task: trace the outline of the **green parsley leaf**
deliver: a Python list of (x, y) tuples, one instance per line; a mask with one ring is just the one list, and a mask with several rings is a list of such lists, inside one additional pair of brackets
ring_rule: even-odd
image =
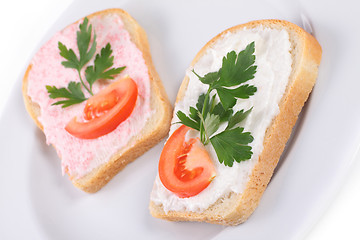
[(223, 122), (228, 121), (228, 120), (233, 113), (233, 111), (234, 110), (230, 109), (225, 110), (222, 105), (221, 103), (218, 103), (214, 108), (212, 112), (214, 114), (218, 115), (220, 118), (220, 122)]
[(232, 108), (236, 103), (236, 99), (239, 98), (243, 99), (247, 99), (254, 94), (257, 90), (256, 86), (246, 84), (242, 85), (237, 88), (233, 89), (223, 88), (224, 87), (219, 87), (216, 89), (223, 107), (226, 109)]
[[(228, 53), (226, 57), (223, 58), (222, 66), (219, 72), (219, 80), (215, 82), (213, 88), (216, 89), (222, 104), (225, 109), (232, 108), (236, 103), (236, 99), (239, 98), (246, 99), (253, 95), (257, 90), (256, 86), (250, 85), (240, 85), (254, 78), (256, 72), (257, 66), (254, 65), (255, 61), (255, 44), (256, 43), (252, 42), (242, 51), (238, 55), (233, 51)], [(226, 88), (229, 87), (233, 87), (239, 85), (240, 86), (234, 89)]]
[(64, 61), (63, 60), (62, 65), (67, 68), (80, 69), (80, 63), (76, 55), (72, 49), (67, 49), (67, 47), (60, 42), (58, 42), (58, 47), (60, 51), (60, 55), (66, 59), (68, 61)]
[(201, 94), (198, 99), (198, 101), (196, 105), (197, 110), (201, 113), (202, 110), (204, 105), (205, 98), (205, 94)]
[[(177, 115), (181, 123), (199, 131), (201, 141), (204, 145), (211, 143), (215, 150), (220, 162), (227, 166), (233, 166), (234, 161), (238, 162), (250, 159), (252, 155), (251, 148), (248, 144), (252, 142), (253, 138), (249, 132), (244, 132), (243, 128), (238, 127), (238, 124), (244, 120), (251, 112), (252, 108), (246, 111), (243, 109), (234, 113), (233, 108), (238, 99), (247, 99), (254, 94), (258, 90), (255, 86), (245, 83), (254, 78), (257, 66), (255, 65), (255, 43), (251, 42), (243, 51), (240, 51), (237, 55), (234, 50), (226, 54), (222, 61), (222, 65), (219, 71), (207, 73), (202, 78), (193, 69), (193, 72), (203, 84), (210, 85), (206, 94), (201, 94), (195, 107), (189, 107), (189, 116), (178, 110)], [(226, 128), (221, 132), (214, 135), (219, 129), (221, 124), (227, 122)], [(211, 94), (214, 89), (217, 94)]]
[(70, 82), (67, 88), (58, 88), (54, 86), (51, 86), (47, 85), (46, 88), (49, 94), (49, 97), (53, 99), (60, 98), (64, 98), (68, 100), (64, 100), (58, 101), (52, 104), (53, 105), (62, 105), (62, 109), (63, 108), (70, 106), (74, 104), (80, 103), (86, 100), (86, 99), (81, 89), (81, 84), (79, 83), (74, 82)]
[(203, 77), (199, 76), (193, 69), (192, 71), (199, 79), (202, 83), (207, 84), (211, 84), (219, 79), (219, 72), (211, 72), (207, 74)]
[(222, 66), (219, 72), (220, 78), (217, 82), (217, 86), (218, 85), (225, 87), (230, 87), (238, 85), (247, 81), (254, 78), (254, 73), (255, 75), (257, 66), (252, 66), (255, 62), (255, 54), (254, 56), (255, 48), (255, 43), (253, 42), (246, 46), (245, 50), (241, 51), (236, 55), (235, 51), (229, 52), (226, 57), (223, 58)]
[(237, 56), (235, 52), (236, 51), (232, 51), (228, 53), (227, 54), (223, 59), (222, 62), (222, 66), (220, 70), (219, 71), (220, 79), (217, 83), (217, 84), (222, 86), (229, 87), (236, 85), (235, 77), (238, 70), (233, 67), (236, 65), (236, 60)]
[(203, 123), (205, 138), (206, 136), (205, 146), (210, 141), (210, 137), (219, 129), (220, 125), (220, 118), (218, 115), (212, 114), (208, 114), (204, 120), (204, 125)]
[(226, 89), (231, 95), (237, 98), (246, 99), (247, 99), (254, 94), (257, 90), (257, 88), (255, 86), (246, 84), (244, 85), (242, 85), (237, 88), (233, 89)]
[(94, 57), (96, 50), (96, 36), (95, 31), (91, 46), (90, 45), (92, 37), (92, 26), (85, 16), (83, 23), (79, 24), (79, 31), (77, 31), (77, 45), (79, 54), (78, 58), (73, 49), (69, 49), (62, 43), (58, 41), (58, 47), (60, 51), (60, 55), (67, 61), (62, 61), (62, 65), (66, 68), (71, 68), (77, 70), (80, 81), (79, 83), (71, 82), (69, 83), (68, 88), (59, 88), (52, 86), (46, 86), (50, 98), (63, 98), (66, 100), (57, 101), (52, 105), (60, 105), (64, 108), (81, 102), (87, 100), (82, 91), (82, 87), (93, 96), (92, 88), (95, 81), (99, 79), (114, 79), (115, 75), (119, 74), (125, 67), (113, 68), (112, 69), (114, 57), (111, 56), (112, 52), (111, 46), (109, 43), (101, 49), (100, 54), (95, 55), (94, 66), (88, 66), (85, 70), (85, 76), (88, 86), (85, 83), (82, 78), (82, 68)]
[(196, 123), (200, 124), (200, 119), (199, 114), (200, 114), (199, 110), (193, 107), (190, 107), (189, 110), (190, 114), (189, 112), (189, 117), (195, 121)]
[(77, 44), (79, 52), (79, 59), (75, 53), (72, 49), (68, 49), (62, 42), (58, 42), (58, 47), (60, 51), (60, 55), (68, 61), (62, 61), (62, 65), (67, 68), (72, 68), (80, 71), (83, 66), (91, 60), (95, 53), (96, 49), (96, 35), (94, 34), (93, 44), (89, 50), (90, 40), (91, 42), (92, 25), (88, 25), (88, 20), (89, 19), (85, 18), (82, 24), (79, 25), (80, 31), (77, 31)]
[(244, 111), (243, 109), (237, 112), (233, 115), (229, 117), (228, 124), (226, 128), (227, 129), (231, 129), (236, 125), (241, 122), (249, 115), (253, 108), (251, 108), (245, 112)]
[(251, 147), (247, 145), (252, 142), (253, 138), (249, 132), (243, 132), (244, 128), (236, 128), (224, 131), (214, 136), (210, 140), (213, 146), (220, 162), (225, 164), (223, 165), (232, 167), (234, 161), (238, 162), (250, 159), (252, 154)]
[(209, 113), (213, 112), (214, 109), (217, 104), (216, 101), (216, 95), (213, 95), (211, 99), (210, 100), (209, 104), (208, 105), (208, 109), (205, 109), (205, 112), (211, 112)]
[(229, 89), (219, 87), (219, 88), (216, 89), (221, 103), (224, 108), (225, 109), (229, 109), (233, 107), (236, 103), (236, 97), (230, 93)]
[[(211, 72), (207, 74), (203, 77), (199, 76), (193, 69), (193, 72), (199, 79), (202, 83), (209, 85), (209, 93), (214, 89), (216, 90), (219, 97), (221, 103), (225, 109), (229, 109), (233, 107), (236, 103), (237, 98), (246, 99), (253, 95), (257, 90), (255, 86), (247, 84), (241, 85), (254, 78), (256, 72), (257, 66), (254, 65), (255, 61), (255, 43), (251, 42), (243, 51), (241, 51), (237, 55), (234, 50), (230, 52), (222, 59), (222, 66), (218, 72)], [(236, 88), (228, 88), (230, 87), (234, 87), (237, 86)]]
[(181, 123), (187, 126), (197, 130), (200, 131), (201, 119), (200, 120), (201, 111), (203, 107), (205, 98), (205, 94), (201, 94), (198, 98), (198, 101), (196, 105), (196, 108), (192, 107), (189, 108), (189, 116), (180, 111), (179, 110), (176, 114), (178, 117)]
[(92, 45), (90, 49), (89, 48), (90, 43), (91, 39), (92, 27), (91, 23), (88, 27), (88, 19), (89, 18), (85, 17), (83, 23), (79, 25), (80, 32), (79, 30), (77, 33), (77, 43), (80, 57), (79, 61), (79, 65), (80, 69), (87, 63), (89, 62), (94, 55), (96, 50), (96, 35), (94, 32), (94, 36)]
[(199, 131), (200, 130), (199, 125), (199, 123), (194, 121), (195, 120), (192, 120), (182, 112), (180, 111), (179, 111), (176, 113), (182, 124), (183, 124), (189, 127)]
[(85, 76), (88, 83), (89, 83), (90, 89), (92, 92), (92, 87), (94, 82), (99, 79), (114, 79), (114, 75), (118, 75), (121, 71), (125, 69), (125, 67), (115, 68), (108, 69), (113, 66), (113, 62), (114, 58), (112, 55), (111, 57), (112, 51), (110, 44), (108, 43), (103, 49), (102, 47), (100, 54), (97, 54), (94, 61), (94, 65), (92, 66), (88, 66), (85, 71)]

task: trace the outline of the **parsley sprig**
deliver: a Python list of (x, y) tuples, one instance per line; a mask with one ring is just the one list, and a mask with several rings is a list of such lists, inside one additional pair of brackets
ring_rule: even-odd
[(94, 95), (92, 88), (95, 82), (100, 79), (114, 79), (114, 76), (118, 74), (125, 69), (125, 66), (117, 68), (111, 68), (113, 65), (114, 56), (111, 56), (112, 52), (110, 43), (101, 49), (100, 53), (96, 54), (94, 62), (94, 65), (87, 66), (85, 70), (85, 79), (87, 83), (86, 85), (81, 74), (84, 67), (93, 57), (96, 51), (96, 37), (95, 30), (92, 38), (92, 26), (85, 16), (83, 23), (79, 24), (79, 31), (77, 31), (77, 44), (79, 56), (76, 55), (73, 49), (69, 49), (62, 43), (58, 41), (58, 47), (60, 51), (60, 55), (66, 60), (60, 63), (66, 68), (71, 68), (77, 70), (80, 82), (71, 81), (66, 88), (58, 88), (54, 86), (46, 86), (50, 98), (54, 99), (59, 98), (63, 98), (63, 99), (52, 104), (55, 105), (60, 105), (64, 108), (87, 100), (82, 90), (82, 86), (90, 95)]
[[(253, 138), (250, 132), (244, 132), (244, 128), (238, 126), (240, 122), (246, 118), (252, 110), (252, 108), (246, 110), (243, 109), (234, 113), (233, 107), (236, 103), (237, 99), (247, 99), (255, 93), (257, 89), (254, 85), (246, 84), (246, 82), (254, 78), (257, 67), (255, 64), (255, 44), (253, 41), (242, 51), (237, 54), (233, 51), (229, 52), (222, 60), (222, 66), (219, 71), (208, 73), (201, 78), (193, 69), (193, 72), (199, 79), (203, 83), (209, 86), (206, 93), (199, 96), (197, 103), (195, 107), (190, 107), (188, 116), (184, 113), (178, 110), (177, 115), (181, 123), (194, 129), (200, 131), (200, 140), (205, 145), (211, 143), (214, 148), (220, 162), (227, 166), (233, 166), (234, 161), (238, 162), (250, 159), (252, 155), (251, 146), (247, 145), (252, 142)], [(219, 129), (221, 124), (227, 122), (226, 128), (219, 133), (215, 134)]]

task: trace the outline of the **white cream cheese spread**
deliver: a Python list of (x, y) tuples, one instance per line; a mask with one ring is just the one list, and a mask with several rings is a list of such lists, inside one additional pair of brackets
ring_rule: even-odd
[[(257, 86), (257, 92), (248, 99), (239, 99), (234, 107), (234, 112), (242, 109), (247, 110), (254, 107), (249, 115), (241, 124), (244, 128), (246, 132), (250, 132), (255, 140), (250, 144), (253, 154), (251, 159), (239, 163), (235, 162), (231, 168), (219, 163), (219, 161), (213, 148), (210, 143), (206, 147), (211, 156), (216, 167), (217, 175), (207, 188), (195, 196), (188, 198), (180, 198), (165, 188), (157, 175), (151, 195), (151, 201), (158, 205), (162, 205), (165, 212), (170, 210), (179, 211), (188, 211), (201, 212), (205, 210), (219, 199), (225, 196), (231, 192), (242, 193), (246, 186), (254, 166), (257, 162), (263, 148), (263, 142), (266, 130), (279, 112), (279, 104), (286, 89), (291, 71), (292, 59), (290, 51), (292, 49), (287, 30), (277, 30), (263, 27), (259, 27), (254, 29), (245, 29), (227, 33), (214, 43), (197, 62), (194, 67), (195, 72), (201, 76), (203, 76), (207, 73), (219, 70), (222, 64), (222, 58), (229, 52), (233, 50), (237, 53), (242, 50), (250, 43), (255, 41), (255, 51), (257, 70), (255, 78), (246, 83)], [(200, 82), (197, 76), (190, 71), (193, 69), (188, 69), (186, 74), (189, 78), (189, 83), (184, 98), (176, 104), (174, 113), (180, 110), (186, 114), (189, 114), (189, 107), (196, 105), (199, 95), (206, 93), (208, 86)], [(179, 124), (173, 124), (170, 131), (170, 136), (179, 126)], [(178, 119), (175, 114), (172, 122), (177, 122)]]

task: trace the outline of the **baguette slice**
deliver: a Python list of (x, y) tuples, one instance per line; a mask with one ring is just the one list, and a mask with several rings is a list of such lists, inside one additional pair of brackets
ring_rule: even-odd
[[(137, 136), (130, 139), (126, 146), (120, 149), (105, 163), (99, 166), (86, 175), (79, 178), (75, 178), (69, 174), (69, 176), (75, 186), (86, 192), (92, 193), (98, 191), (107, 183), (121, 170), (129, 163), (144, 153), (159, 142), (168, 132), (170, 125), (172, 107), (169, 101), (165, 90), (153, 64), (146, 34), (144, 30), (128, 13), (121, 9), (109, 9), (100, 11), (87, 16), (90, 22), (92, 18), (105, 16), (109, 14), (115, 14), (121, 17), (125, 29), (129, 32), (131, 40), (142, 53), (144, 59), (148, 69), (148, 73), (150, 81), (150, 105), (152, 113), (145, 126)], [(32, 69), (31, 63), (27, 69), (23, 81), (22, 91), (26, 109), (39, 128), (43, 131), (43, 127), (38, 118), (41, 114), (39, 105), (31, 100), (27, 93), (28, 89), (28, 76)]]
[[(299, 114), (315, 83), (321, 58), (322, 51), (321, 47), (315, 38), (301, 28), (294, 24), (286, 21), (278, 20), (258, 20), (235, 26), (219, 34), (207, 43), (199, 52), (195, 57), (191, 64), (190, 69), (192, 69), (197, 62), (214, 43), (222, 41), (227, 32), (232, 32), (246, 28), (249, 29), (256, 28), (261, 25), (267, 28), (276, 29), (280, 30), (285, 29), (289, 34), (289, 38), (291, 46), (292, 68), (289, 79), (288, 84), (279, 104), (279, 112), (266, 131), (263, 143), (263, 149), (256, 164), (252, 170), (250, 177), (242, 194), (233, 192), (219, 199), (203, 212), (177, 211), (171, 211), (165, 212), (162, 204), (158, 205), (151, 201), (149, 206), (151, 214), (155, 217), (175, 221), (203, 221), (211, 223), (226, 225), (236, 225), (245, 222), (256, 208), (264, 191), (270, 180), (276, 166), (293, 129)], [(178, 93), (177, 102), (183, 99), (189, 83), (189, 78), (185, 77)]]

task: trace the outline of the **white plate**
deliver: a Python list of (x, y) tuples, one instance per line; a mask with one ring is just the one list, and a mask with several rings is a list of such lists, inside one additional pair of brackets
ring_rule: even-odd
[[(298, 239), (303, 237), (317, 220), (339, 187), (339, 183), (348, 171), (360, 142), (360, 111), (349, 111), (358, 108), (360, 81), (355, 81), (359, 52), (358, 40), (360, 35), (354, 22), (356, 10), (343, 1), (343, 6), (347, 6), (347, 12), (328, 1), (235, 1), (209, 1), (201, 0), (170, 2), (165, 0), (148, 1), (144, 0), (124, 1), (109, 0), (95, 1), (74, 1), (39, 44), (38, 48), (57, 31), (74, 21), (92, 12), (111, 7), (118, 7), (127, 10), (144, 28), (147, 32), (155, 65), (163, 81), (169, 97), (173, 102), (186, 68), (198, 50), (215, 35), (228, 27), (254, 19), (275, 18), (286, 19), (302, 26), (302, 15), (310, 20), (315, 34), (323, 48), (323, 58), (317, 83), (303, 112), (292, 140), (256, 211), (247, 222), (236, 227), (225, 227), (201, 223), (175, 223), (152, 218), (148, 210), (149, 196), (156, 173), (158, 158), (162, 147), (161, 143), (124, 169), (106, 186), (96, 194), (86, 194), (75, 188), (66, 177), (61, 176), (60, 162), (53, 148), (46, 145), (44, 135), (36, 127), (24, 109), (21, 93), (21, 74), (0, 119), (0, 149), (1, 155), (0, 196), (0, 239), (16, 238), (21, 239), (117, 239), (121, 237), (139, 239), (232, 239), (236, 238), (249, 239), (283, 239)], [(322, 9), (326, 3), (326, 12)]]

